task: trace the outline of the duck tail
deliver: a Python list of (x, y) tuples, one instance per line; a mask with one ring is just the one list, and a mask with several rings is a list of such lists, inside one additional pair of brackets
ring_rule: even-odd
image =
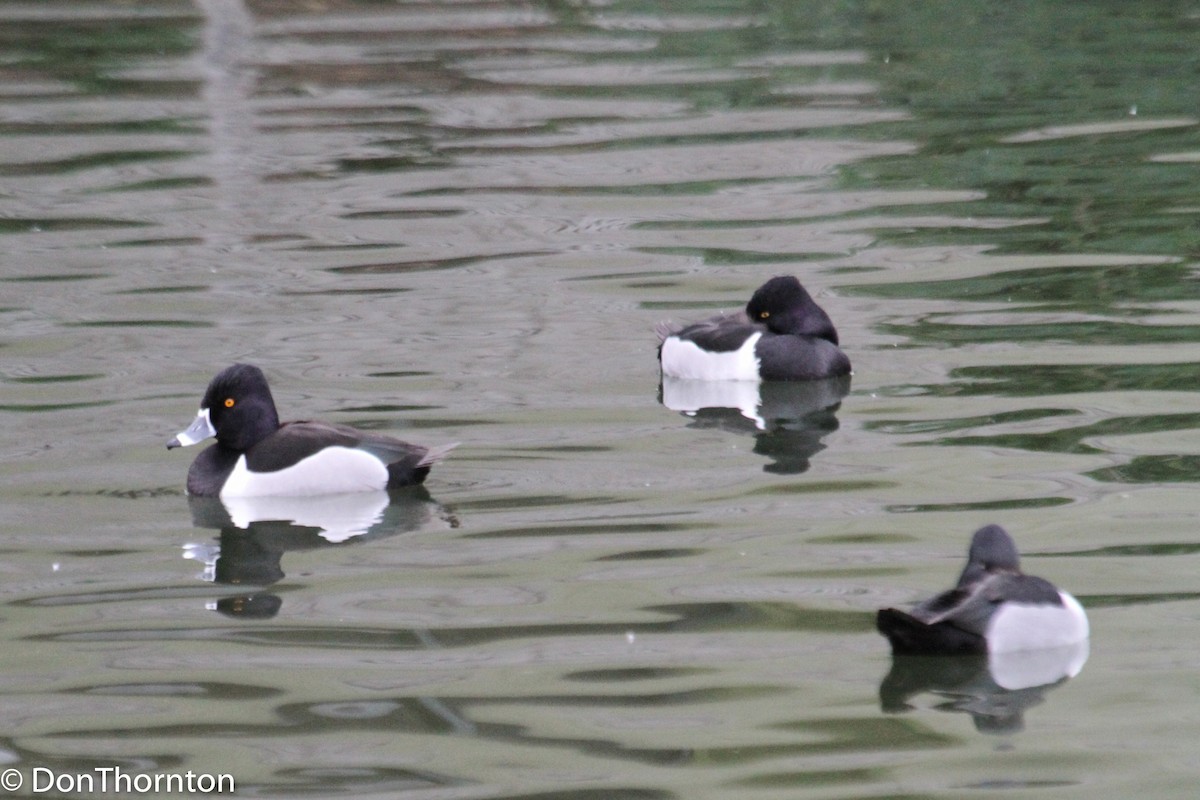
[(876, 621), (877, 630), (889, 639), (894, 655), (962, 655), (986, 653), (986, 642), (982, 637), (943, 622), (930, 625), (902, 611), (891, 608), (878, 610)]
[(662, 321), (654, 325), (654, 330), (658, 338), (660, 346), (670, 336), (677, 332), (677, 328), (669, 322)]
[(429, 448), (417, 464), (417, 468), (429, 468), (445, 459), (446, 456), (460, 444), (459, 442), (452, 443)]

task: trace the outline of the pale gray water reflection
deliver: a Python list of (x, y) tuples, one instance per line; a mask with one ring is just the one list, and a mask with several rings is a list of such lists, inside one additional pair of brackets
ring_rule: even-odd
[(1006, 735), (1019, 733), (1025, 729), (1025, 711), (1046, 702), (1048, 692), (1078, 675), (1087, 661), (1090, 645), (1085, 641), (1067, 647), (979, 656), (932, 657), (926, 656), (894, 656), (891, 668), (879, 687), (881, 708), (887, 713), (902, 713), (914, 710), (918, 695), (931, 694), (943, 700), (935, 706), (938, 710), (969, 714), (977, 730), (983, 733)]
[(811, 458), (826, 447), (821, 441), (838, 428), (836, 413), (841, 401), (850, 390), (851, 378), (847, 376), (815, 381), (777, 382), (721, 381), (703, 381), (663, 376), (660, 388), (660, 398), (664, 406), (690, 418), (689, 428), (714, 428), (753, 435), (755, 440), (754, 452), (773, 459), (763, 470), (779, 474), (799, 474), (809, 469)]
[[(0, 2), (0, 761), (17, 769), (231, 772), (245, 797), (571, 798), (1192, 797), (1197, 779), (1195, 681), (1200, 614), (1195, 564), (1200, 398), (1196, 391), (1198, 153), (1195, 9), (1179, 3), (743, 3), (361, 2), (355, 1)], [(292, 523), (196, 528), (182, 488), (187, 465), (160, 448), (216, 369), (237, 359), (262, 365), (293, 413), (461, 446), (428, 481), (430, 519), (334, 543)], [(1029, 571), (1051, 574), (1087, 606), (1094, 633), (1086, 668), (1054, 687), (993, 693), (980, 673), (967, 705), (1032, 701), (1021, 732), (997, 740), (922, 690), (902, 715), (880, 710), (880, 682), (893, 663), (872, 622), (875, 609), (925, 596), (961, 558), (961, 531), (1000, 522), (1021, 539)], [(738, 306), (767, 276), (797, 274), (835, 321), (856, 373), (845, 395), (775, 414), (772, 398), (668, 403), (655, 360), (654, 323)], [(222, 546), (213, 570), (251, 583), (207, 583), (181, 545)], [(263, 595), (267, 615), (212, 614), (210, 602)]]

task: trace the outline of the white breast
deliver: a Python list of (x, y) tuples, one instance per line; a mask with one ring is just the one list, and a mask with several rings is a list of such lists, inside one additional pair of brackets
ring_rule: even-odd
[(1059, 591), (1063, 606), (1054, 606), (1006, 602), (993, 616), (989, 622), (986, 636), (989, 652), (996, 653), (1061, 647), (1079, 642), (1089, 637), (1089, 626), (1086, 614), (1076, 599), (1068, 593)]
[(755, 353), (755, 345), (763, 334), (759, 332), (751, 335), (737, 351), (713, 352), (702, 349), (693, 342), (669, 336), (663, 343), (661, 351), (662, 374), (672, 377), (697, 380), (741, 380), (760, 381), (759, 371), (759, 360)]
[(247, 468), (245, 456), (240, 457), (220, 493), (220, 497), (291, 496), (333, 494), (381, 490), (386, 487), (388, 479), (387, 467), (373, 456), (361, 450), (342, 447), (326, 448), (288, 468), (273, 472), (253, 472)]

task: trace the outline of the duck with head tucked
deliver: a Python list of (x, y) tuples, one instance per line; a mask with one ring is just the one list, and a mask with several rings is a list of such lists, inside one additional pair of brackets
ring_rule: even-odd
[(699, 380), (779, 381), (815, 380), (848, 375), (851, 370), (850, 360), (839, 348), (838, 334), (830, 318), (794, 276), (779, 276), (770, 279), (755, 291), (743, 312), (718, 316), (677, 329), (662, 324), (656, 328), (661, 341), (659, 355), (663, 377)]
[(214, 436), (217, 442), (200, 453), (189, 468), (186, 490), (192, 495), (229, 497), (298, 496), (389, 490), (422, 483), (432, 467), (449, 453), (456, 444), (430, 448), (342, 425), (313, 421), (280, 422), (266, 378), (258, 366), (235, 364), (219, 372), (209, 384), (193, 424), (166, 444), (168, 449), (195, 444)]
[(1064, 647), (1085, 641), (1089, 636), (1089, 623), (1083, 608), (1073, 596), (1043, 579), (1020, 572), (1019, 555), (1012, 537), (999, 525), (988, 525), (974, 533), (967, 562), (956, 586), (916, 605), (910, 613), (887, 607), (877, 613), (877, 628), (890, 641), (894, 655), (991, 654)]

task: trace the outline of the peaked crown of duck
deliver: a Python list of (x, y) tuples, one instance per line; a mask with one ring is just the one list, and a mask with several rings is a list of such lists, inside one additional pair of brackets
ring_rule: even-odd
[(754, 292), (745, 310), (751, 321), (765, 325), (770, 332), (782, 335), (795, 335), (816, 337), (838, 344), (838, 335), (830, 317), (813, 299), (794, 276), (779, 276), (771, 279)]
[(245, 451), (280, 428), (278, 414), (265, 375), (258, 367), (246, 364), (235, 364), (219, 372), (209, 383), (200, 408), (208, 411), (210, 423), (216, 432), (216, 439), (223, 446), (240, 451)]

